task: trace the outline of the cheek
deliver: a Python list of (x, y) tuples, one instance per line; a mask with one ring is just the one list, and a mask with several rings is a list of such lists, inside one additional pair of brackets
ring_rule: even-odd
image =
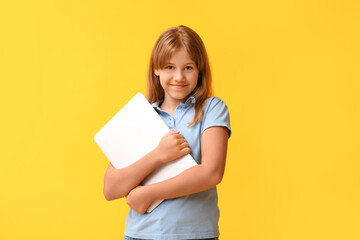
[(165, 72), (161, 72), (159, 76), (160, 80), (161, 81), (165, 82), (166, 81), (169, 79), (169, 74), (168, 74)]
[(199, 75), (198, 74), (194, 74), (193, 78), (191, 79), (193, 79), (192, 81), (196, 86), (198, 82), (198, 80)]
[(160, 77), (160, 84), (162, 88), (166, 88), (167, 83), (166, 79)]

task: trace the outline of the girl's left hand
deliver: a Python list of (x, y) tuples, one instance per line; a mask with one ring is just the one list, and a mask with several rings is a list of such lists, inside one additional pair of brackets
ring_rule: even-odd
[(132, 190), (130, 192), (126, 198), (126, 201), (127, 203), (132, 209), (141, 214), (144, 214), (152, 202), (152, 201), (146, 193), (146, 187), (140, 185), (138, 186)]

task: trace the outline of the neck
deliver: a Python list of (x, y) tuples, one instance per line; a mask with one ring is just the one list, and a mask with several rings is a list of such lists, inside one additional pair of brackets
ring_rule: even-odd
[(171, 99), (171, 100), (165, 96), (164, 95), (164, 100), (160, 106), (160, 110), (161, 109), (167, 112), (172, 115), (173, 115), (177, 107), (180, 103), (185, 102), (188, 97), (183, 100), (179, 100)]
[(163, 103), (160, 105), (160, 109), (161, 109), (167, 112), (172, 115), (173, 115), (177, 107), (181, 102), (180, 101), (178, 102), (169, 102), (164, 99)]

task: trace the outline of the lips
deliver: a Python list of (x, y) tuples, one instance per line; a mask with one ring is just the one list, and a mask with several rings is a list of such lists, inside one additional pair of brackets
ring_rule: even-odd
[(181, 89), (182, 88), (186, 87), (187, 85), (173, 84), (171, 84), (172, 87)]

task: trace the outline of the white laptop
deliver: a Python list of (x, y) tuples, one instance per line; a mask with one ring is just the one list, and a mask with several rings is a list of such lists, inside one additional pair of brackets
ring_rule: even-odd
[[(137, 93), (117, 114), (106, 123), (104, 127), (99, 130), (93, 138), (113, 166), (117, 169), (128, 166), (141, 158), (154, 149), (158, 144), (163, 136), (170, 130), (155, 110), (147, 100), (141, 93)], [(162, 165), (146, 178), (141, 185), (146, 185), (160, 182), (173, 177), (185, 170), (197, 164), (190, 154)], [(152, 203), (146, 212), (150, 212), (164, 200), (160, 200)]]

